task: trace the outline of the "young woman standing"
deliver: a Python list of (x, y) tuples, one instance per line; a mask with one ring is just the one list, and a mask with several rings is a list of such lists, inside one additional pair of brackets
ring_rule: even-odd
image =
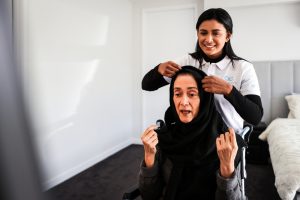
[(244, 120), (249, 123), (254, 125), (259, 123), (263, 115), (263, 110), (260, 95), (260, 90), (258, 80), (253, 65), (244, 59), (237, 56), (232, 49), (230, 41), (232, 35), (233, 25), (232, 20), (228, 12), (221, 8), (214, 8), (204, 11), (199, 17), (196, 25), (197, 35), (198, 39), (195, 52), (173, 61), (169, 61), (161, 63), (145, 75), (142, 82), (142, 89), (149, 91), (155, 90), (170, 83), (171, 79), (176, 72), (181, 69), (181, 66), (190, 65), (203, 70), (208, 76), (203, 79), (203, 89), (207, 92), (214, 93), (216, 107), (228, 127), (233, 127), (238, 134), (242, 129)]

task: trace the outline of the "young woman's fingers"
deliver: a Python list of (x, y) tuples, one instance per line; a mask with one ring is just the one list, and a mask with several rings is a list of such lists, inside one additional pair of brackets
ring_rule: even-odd
[(202, 81), (203, 84), (215, 84), (217, 80), (215, 77), (216, 76), (207, 76), (203, 78)]
[(169, 77), (172, 77), (173, 73), (180, 69), (179, 65), (171, 61), (166, 61), (168, 62), (161, 63), (158, 68), (158, 71), (161, 75)]
[(173, 77), (171, 76), (175, 75), (176, 71), (170, 68), (167, 68), (166, 71), (166, 75), (170, 77)]
[(176, 72), (180, 70), (178, 67), (170, 64), (168, 65), (167, 65), (166, 69), (166, 73), (169, 73), (174, 75)]
[(232, 85), (228, 83), (228, 82), (223, 79), (216, 76), (207, 76), (203, 79), (202, 80), (202, 85), (205, 91), (208, 92), (220, 94), (224, 94), (228, 95), (231, 91), (232, 89)]
[(176, 71), (180, 70), (181, 68), (177, 63), (170, 61), (168, 62), (169, 66), (170, 66), (175, 69), (178, 69)]

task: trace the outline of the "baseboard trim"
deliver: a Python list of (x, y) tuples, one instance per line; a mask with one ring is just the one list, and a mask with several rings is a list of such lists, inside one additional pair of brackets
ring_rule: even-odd
[(137, 138), (131, 138), (127, 140), (126, 141), (119, 144), (92, 158), (74, 167), (67, 170), (55, 177), (51, 179), (44, 182), (43, 185), (44, 191), (48, 190), (57, 185), (67, 180), (81, 172), (96, 164), (101, 161), (114, 154), (132, 144), (141, 144), (141, 142), (139, 142)]

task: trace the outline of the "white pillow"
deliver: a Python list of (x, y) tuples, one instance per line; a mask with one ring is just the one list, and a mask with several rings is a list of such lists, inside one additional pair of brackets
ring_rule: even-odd
[(289, 111), (288, 116), (287, 118), (292, 119), (296, 118), (292, 115), (291, 111)]
[(300, 94), (296, 94), (294, 93), (291, 95), (285, 96), (285, 98), (287, 101), (290, 112), (289, 113), (288, 118), (293, 118), (300, 119)]

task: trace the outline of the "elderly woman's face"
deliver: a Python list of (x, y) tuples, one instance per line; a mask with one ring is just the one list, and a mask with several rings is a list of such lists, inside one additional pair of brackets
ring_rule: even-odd
[(173, 99), (176, 110), (181, 122), (186, 123), (188, 123), (192, 121), (197, 115), (199, 111), (200, 104), (200, 100), (199, 93), (196, 81), (195, 80), (191, 75), (187, 74), (183, 74), (178, 76), (174, 83), (174, 94)]

